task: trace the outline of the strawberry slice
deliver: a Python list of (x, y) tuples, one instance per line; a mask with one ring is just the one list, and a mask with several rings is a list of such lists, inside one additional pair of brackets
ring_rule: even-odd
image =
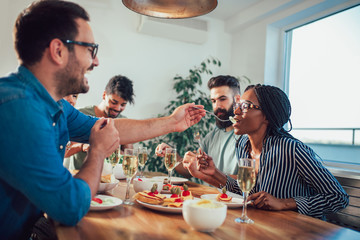
[(178, 198), (174, 200), (176, 201), (174, 202), (182, 202), (184, 201), (180, 198)]
[(184, 191), (182, 192), (182, 196), (184, 196), (185, 197), (190, 195), (190, 190), (189, 192), (188, 187), (185, 183), (183, 186)]
[(92, 198), (92, 201), (96, 202), (100, 204), (102, 204), (103, 201), (99, 198), (94, 198), (96, 197)]
[(223, 193), (223, 194), (220, 195), (220, 198), (228, 198), (228, 195)]
[(185, 197), (190, 195), (190, 191), (186, 190), (187, 191), (184, 190), (182, 195)]

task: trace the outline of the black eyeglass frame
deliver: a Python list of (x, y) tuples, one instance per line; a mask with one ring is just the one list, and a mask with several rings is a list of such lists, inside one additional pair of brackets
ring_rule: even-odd
[(95, 59), (98, 51), (99, 44), (85, 42), (69, 40), (61, 40), (63, 43), (68, 44), (74, 44), (87, 47), (91, 47), (92, 49), (91, 54), (93, 59)]
[(236, 109), (240, 108), (243, 113), (247, 113), (248, 111), (248, 110), (252, 109), (261, 110), (261, 107), (252, 103), (247, 101), (244, 101), (240, 103), (234, 103), (234, 111), (235, 113)]

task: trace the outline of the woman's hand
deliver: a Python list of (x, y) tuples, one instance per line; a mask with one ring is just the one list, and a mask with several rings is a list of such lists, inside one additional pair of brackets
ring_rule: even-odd
[(198, 165), (198, 170), (202, 172), (203, 174), (212, 176), (215, 174), (216, 168), (216, 167), (211, 156), (208, 155), (200, 149), (199, 148), (199, 152), (196, 157), (197, 157)]
[(294, 199), (293, 198), (285, 199), (281, 199), (277, 198), (266, 192), (262, 191), (253, 194), (248, 197), (248, 201), (253, 200), (253, 201), (252, 205), (257, 208), (261, 209), (272, 210), (293, 210), (297, 209), (296, 203)]

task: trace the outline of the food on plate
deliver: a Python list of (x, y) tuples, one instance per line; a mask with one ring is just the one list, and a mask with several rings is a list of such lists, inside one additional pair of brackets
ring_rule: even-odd
[(194, 199), (193, 198), (191, 191), (188, 190), (188, 186), (185, 184), (184, 183), (183, 188), (184, 189), (181, 193), (181, 197), (183, 201), (188, 200)]
[(142, 202), (143, 202), (156, 205), (160, 205), (164, 203), (164, 198), (165, 200), (166, 196), (159, 194), (157, 190), (157, 184), (155, 183), (154, 182), (153, 186), (150, 191), (144, 190), (146, 191), (138, 192), (134, 197), (134, 198)]
[[(136, 199), (142, 202), (143, 202), (155, 205), (161, 205), (165, 207), (172, 207), (179, 208), (183, 206), (184, 201), (189, 199), (193, 199), (193, 197), (191, 193), (188, 189), (188, 185), (184, 185), (184, 188), (179, 186), (175, 186), (170, 189), (171, 193), (170, 197), (166, 197), (165, 195), (160, 194), (156, 191), (157, 187), (157, 184), (155, 183), (152, 188), (151, 191), (145, 191), (139, 192), (133, 197)], [(182, 190), (182, 189), (187, 189), (183, 191)]]
[(226, 187), (225, 187), (223, 188), (222, 189), (222, 193), (219, 193), (216, 198), (218, 201), (225, 202), (230, 202), (232, 199), (232, 197), (228, 196), (226, 193)]
[(164, 199), (164, 203), (163, 204), (164, 206), (173, 207), (178, 207), (176, 208), (182, 207), (184, 201), (181, 197), (181, 189), (179, 187), (175, 187), (171, 189), (172, 194), (171, 194), (170, 198), (168, 198)]
[(104, 159), (103, 169), (101, 175), (101, 181), (99, 182), (104, 183), (110, 183), (114, 181), (115, 179), (115, 177), (113, 175), (112, 167), (110, 163), (109, 163), (105, 160)]
[(114, 203), (113, 199), (109, 198), (106, 198), (102, 199), (94, 197), (95, 198), (92, 198), (91, 202), (91, 206), (109, 205), (115, 204)]
[(112, 181), (112, 174), (108, 174), (108, 175), (101, 176), (101, 182), (104, 183), (111, 183)]
[(168, 198), (164, 199), (164, 203), (163, 204), (164, 206), (175, 207), (180, 207), (182, 206), (182, 202), (184, 201), (181, 197), (181, 189), (177, 187), (175, 187), (171, 189), (171, 194), (170, 198)]
[(170, 203), (166, 206), (170, 207), (174, 207), (179, 208), (183, 206), (183, 202), (180, 198), (181, 202), (178, 202)]
[(178, 187), (182, 190), (184, 190), (182, 186), (178, 186), (169, 184), (164, 184), (163, 187), (163, 191), (171, 191), (172, 188), (177, 187)]

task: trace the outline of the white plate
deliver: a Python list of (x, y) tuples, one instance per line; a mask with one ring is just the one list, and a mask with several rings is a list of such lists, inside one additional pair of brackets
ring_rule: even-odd
[[(231, 201), (232, 202), (221, 202), (228, 206), (228, 208), (237, 208), (243, 206), (243, 202), (244, 202), (242, 197), (233, 197)], [(201, 199), (206, 199), (213, 200), (217, 201), (216, 198), (218, 194), (203, 194), (205, 195), (201, 195)]]
[(119, 181), (120, 180), (115, 179), (110, 183), (101, 183), (99, 184), (98, 193), (100, 193), (105, 192), (114, 188), (118, 185)]
[(122, 200), (118, 198), (105, 195), (96, 195), (95, 198), (98, 198), (104, 201), (104, 200), (111, 199), (112, 201), (112, 203), (110, 203), (106, 202), (98, 205), (92, 205), (90, 206), (90, 210), (94, 211), (98, 211), (107, 210), (113, 208), (122, 204)]
[[(187, 182), (188, 180), (187, 178), (175, 177), (171, 177), (171, 184), (181, 184)], [(153, 177), (153, 179), (160, 179), (164, 180), (164, 179), (169, 177), (166, 176), (156, 176), (158, 177)]]
[[(174, 207), (168, 207), (160, 205), (154, 205), (143, 202), (136, 199), (137, 202), (141, 205), (150, 209), (163, 212), (172, 213), (182, 213), (182, 207), (178, 208)], [(172, 195), (168, 194), (163, 194), (168, 198)], [(198, 198), (193, 198), (196, 199)]]

